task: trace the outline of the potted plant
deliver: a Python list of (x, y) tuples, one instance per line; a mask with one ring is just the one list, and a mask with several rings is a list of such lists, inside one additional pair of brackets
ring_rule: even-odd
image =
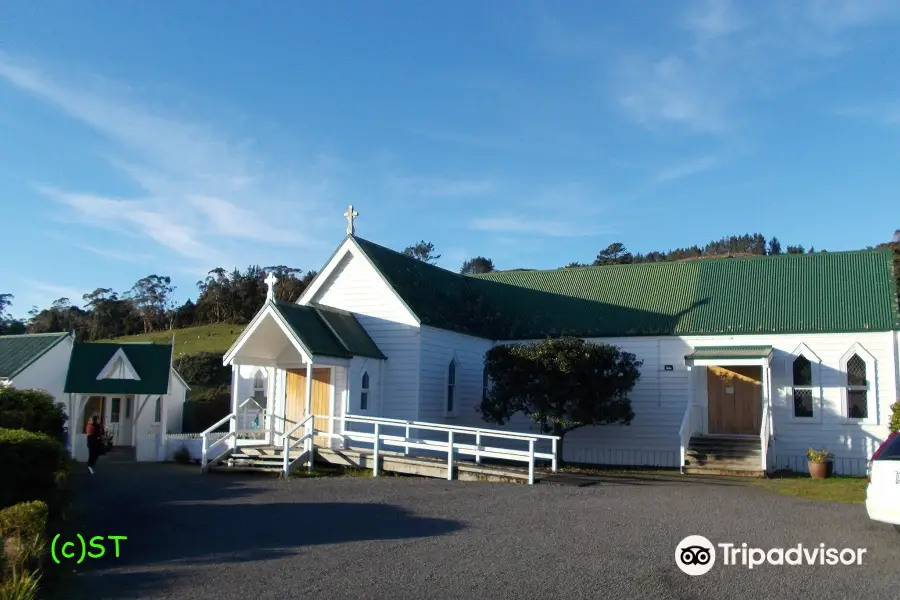
[(812, 478), (819, 479), (824, 479), (830, 476), (832, 472), (833, 462), (833, 454), (825, 449), (817, 450), (810, 448), (807, 451), (808, 465), (809, 472)]

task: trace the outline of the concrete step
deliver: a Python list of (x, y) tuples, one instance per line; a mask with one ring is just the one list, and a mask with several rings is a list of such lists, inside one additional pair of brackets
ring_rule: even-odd
[(685, 474), (698, 475), (714, 475), (729, 476), (752, 477), (765, 477), (765, 472), (757, 466), (755, 469), (749, 468), (731, 468), (716, 466), (706, 466), (702, 467), (692, 466), (687, 466), (683, 469)]

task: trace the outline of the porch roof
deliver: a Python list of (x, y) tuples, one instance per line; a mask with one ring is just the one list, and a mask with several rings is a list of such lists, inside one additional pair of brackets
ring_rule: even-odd
[[(64, 393), (95, 394), (139, 394), (164, 395), (169, 393), (169, 383), (172, 370), (172, 358), (173, 346), (165, 344), (141, 343), (74, 343), (70, 359), (64, 389)], [(124, 378), (103, 375), (110, 362), (120, 351), (124, 354), (125, 360), (136, 376), (135, 378)]]
[(773, 347), (768, 345), (762, 346), (712, 346), (695, 348), (693, 352), (685, 356), (687, 364), (715, 364), (719, 361), (728, 361), (731, 365), (738, 361), (745, 361), (749, 364), (760, 364), (764, 362), (769, 362), (773, 354)]
[(317, 305), (300, 305), (276, 300), (273, 307), (278, 311), (297, 337), (311, 354), (344, 358), (359, 356), (380, 359), (386, 358), (375, 343), (351, 313)]

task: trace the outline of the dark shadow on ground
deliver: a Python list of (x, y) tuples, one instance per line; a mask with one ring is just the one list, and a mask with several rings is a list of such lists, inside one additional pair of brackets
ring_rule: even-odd
[(396, 540), (444, 535), (461, 529), (464, 524), (451, 520), (421, 517), (391, 504), (271, 501), (267, 496), (283, 498), (282, 489), (298, 483), (230, 475), (202, 475), (198, 467), (163, 464), (117, 464), (109, 462), (99, 465), (94, 476), (78, 471), (74, 477), (80, 518), (76, 531), (88, 539), (94, 536), (127, 536), (120, 543), (120, 556), (116, 558), (110, 541), (106, 555), (80, 564), (51, 565), (51, 567), (78, 571), (66, 596), (67, 600), (156, 596), (160, 591), (177, 583), (181, 574), (172, 570), (180, 566), (225, 566), (229, 564), (276, 559), (301, 553), (304, 547), (357, 541)]

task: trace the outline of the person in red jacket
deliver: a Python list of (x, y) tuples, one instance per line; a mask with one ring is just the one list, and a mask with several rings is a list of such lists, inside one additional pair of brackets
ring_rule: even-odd
[(94, 467), (98, 458), (102, 454), (103, 438), (103, 430), (102, 426), (99, 422), (98, 417), (95, 415), (87, 426), (86, 430), (89, 455), (88, 468), (91, 474), (94, 475)]

